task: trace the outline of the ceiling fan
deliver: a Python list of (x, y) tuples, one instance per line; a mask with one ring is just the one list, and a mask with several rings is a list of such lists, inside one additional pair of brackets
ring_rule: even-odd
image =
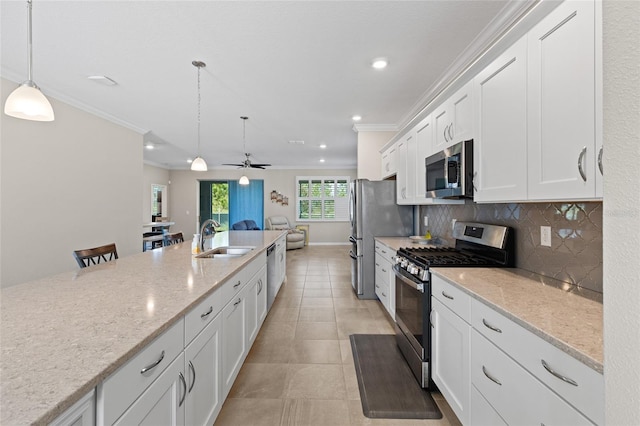
[[(240, 168), (252, 168), (265, 169), (266, 166), (271, 166), (271, 164), (264, 164), (252, 163), (250, 158), (251, 154), (244, 152), (246, 157), (244, 161), (240, 163), (224, 163), (223, 165), (237, 166)], [(243, 120), (243, 148), (245, 152), (246, 150), (245, 127), (246, 121), (249, 117), (243, 116), (239, 117)]]

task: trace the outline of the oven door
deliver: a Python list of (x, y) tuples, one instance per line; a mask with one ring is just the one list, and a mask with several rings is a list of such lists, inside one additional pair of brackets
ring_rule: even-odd
[(394, 265), (395, 281), (395, 288), (396, 300), (395, 305), (396, 323), (407, 339), (418, 357), (425, 361), (425, 341), (424, 330), (425, 320), (428, 321), (425, 300), (429, 295), (424, 293), (424, 284), (416, 279), (405, 275), (398, 265)]

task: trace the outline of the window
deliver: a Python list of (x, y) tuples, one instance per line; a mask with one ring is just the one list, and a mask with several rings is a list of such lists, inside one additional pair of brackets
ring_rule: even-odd
[(296, 177), (296, 220), (301, 221), (348, 221), (348, 200), (350, 177), (346, 176), (300, 177)]

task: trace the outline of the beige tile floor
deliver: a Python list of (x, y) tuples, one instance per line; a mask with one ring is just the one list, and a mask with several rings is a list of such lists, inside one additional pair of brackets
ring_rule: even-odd
[(351, 425), (460, 425), (459, 421), (439, 392), (432, 395), (445, 416), (439, 420), (405, 420), (369, 419), (363, 415), (349, 338), (352, 333), (390, 334), (394, 332), (390, 319), (379, 301), (358, 300), (351, 289), (349, 246), (308, 246), (302, 249), (287, 251), (287, 280), (281, 289), (218, 417), (215, 425), (285, 425), (289, 426), (318, 425), (326, 426)]

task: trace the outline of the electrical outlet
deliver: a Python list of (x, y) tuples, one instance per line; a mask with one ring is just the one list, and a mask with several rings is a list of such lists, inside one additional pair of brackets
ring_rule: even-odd
[(424, 216), (423, 218), (424, 226), (427, 227), (428, 227), (428, 216)]
[(457, 219), (452, 219), (451, 226), (452, 231), (454, 230), (456, 222), (457, 222)]
[(549, 226), (541, 226), (540, 229), (541, 242), (541, 246), (551, 247), (551, 227)]

